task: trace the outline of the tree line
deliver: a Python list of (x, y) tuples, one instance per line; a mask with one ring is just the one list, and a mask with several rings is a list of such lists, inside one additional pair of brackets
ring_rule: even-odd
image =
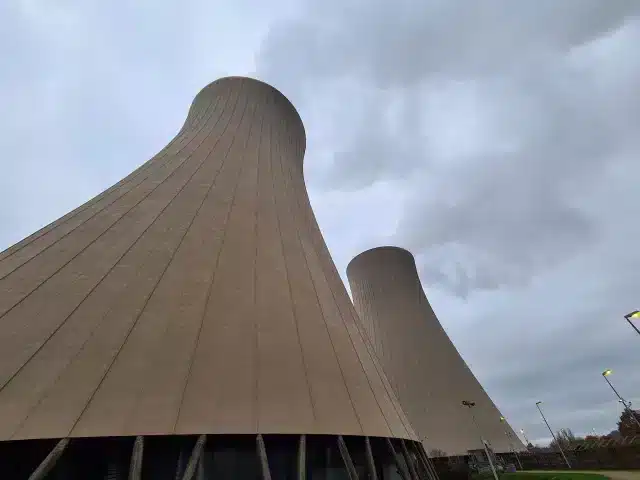
[[(588, 435), (584, 437), (578, 437), (568, 428), (563, 428), (556, 432), (556, 440), (552, 440), (548, 446), (544, 447), (538, 446), (530, 443), (526, 446), (530, 451), (543, 450), (557, 450), (559, 445), (564, 449), (568, 449), (577, 444), (586, 441), (595, 440), (603, 438), (619, 438), (635, 436), (640, 436), (640, 427), (637, 422), (633, 419), (632, 414), (640, 423), (640, 410), (624, 410), (617, 423), (617, 428), (606, 435), (599, 436), (593, 435)], [(435, 448), (428, 451), (431, 457), (446, 457), (447, 453), (441, 449)]]
[[(640, 427), (633, 417), (634, 416), (640, 423), (640, 410), (624, 410), (617, 423), (617, 429), (611, 431), (609, 434), (600, 436), (592, 435), (588, 435), (584, 437), (578, 437), (568, 428), (561, 429), (555, 433), (556, 439), (551, 441), (547, 448), (557, 450), (559, 445), (564, 449), (568, 449), (578, 443), (591, 440), (596, 440), (602, 438), (619, 438), (636, 436), (640, 436)], [(528, 447), (531, 450), (540, 449), (540, 447), (529, 444)]]

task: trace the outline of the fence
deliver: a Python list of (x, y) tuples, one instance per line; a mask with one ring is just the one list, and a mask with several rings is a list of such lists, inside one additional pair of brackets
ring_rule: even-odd
[[(598, 469), (640, 469), (640, 435), (620, 438), (599, 438), (577, 442), (563, 449), (573, 469), (593, 470)], [(524, 469), (566, 469), (567, 465), (558, 451), (545, 450), (535, 450), (519, 453), (519, 457)], [(513, 461), (513, 454), (504, 454), (498, 455), (506, 460)]]
[[(640, 469), (640, 436), (617, 439), (605, 438), (579, 442), (564, 450), (573, 470), (625, 470)], [(540, 449), (526, 452), (519, 452), (518, 457), (524, 470), (563, 470), (568, 468), (559, 451), (545, 450)], [(471, 456), (444, 457), (437, 457), (432, 460), (441, 479), (469, 478), (470, 471)], [(500, 463), (507, 465), (518, 465), (518, 460), (513, 453), (501, 453), (496, 455)]]

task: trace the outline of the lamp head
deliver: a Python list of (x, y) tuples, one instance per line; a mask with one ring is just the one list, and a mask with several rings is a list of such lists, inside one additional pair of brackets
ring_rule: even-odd
[(640, 311), (637, 310), (625, 315), (625, 318), (630, 319), (640, 319)]
[(604, 371), (603, 370), (602, 375), (605, 377), (609, 376), (612, 372), (612, 370), (608, 369)]
[(543, 403), (542, 401), (538, 401), (537, 400), (536, 405), (539, 405)]

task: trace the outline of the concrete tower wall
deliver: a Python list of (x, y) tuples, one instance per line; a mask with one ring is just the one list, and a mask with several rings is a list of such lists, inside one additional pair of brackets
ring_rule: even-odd
[(479, 433), (473, 423), (469, 410), (461, 405), (462, 399), (476, 402), (474, 412), (483, 436), (496, 451), (510, 451), (512, 443), (519, 450), (522, 446), (509, 425), (500, 421), (500, 413), (459, 354), (436, 317), (424, 293), (418, 275), (414, 258), (408, 251), (394, 247), (381, 247), (364, 252), (353, 259), (348, 266), (347, 273), (356, 309), (387, 375), (413, 427), (427, 449), (441, 449), (450, 455), (466, 453), (470, 449), (482, 448)]
[(416, 438), (357, 322), (354, 310), (325, 245), (309, 203), (303, 179), (304, 127), (295, 109), (280, 92), (257, 80), (232, 77), (215, 81), (198, 93), (182, 130), (160, 153), (105, 192), (0, 254), (0, 440), (59, 437), (215, 433), (314, 433)]

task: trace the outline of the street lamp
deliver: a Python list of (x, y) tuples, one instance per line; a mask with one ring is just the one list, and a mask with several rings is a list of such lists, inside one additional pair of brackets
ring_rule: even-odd
[(541, 409), (540, 405), (542, 404), (542, 401), (537, 401), (536, 405), (544, 421), (554, 440), (559, 449), (561, 454), (567, 465), (570, 470), (571, 466), (559, 442), (549, 424)]
[[(504, 432), (507, 439), (512, 452), (514, 455), (517, 461), (521, 471), (523, 468), (519, 457), (514, 447), (511, 436), (508, 432), (508, 428), (506, 425), (504, 428)], [(501, 416), (500, 418), (500, 422), (505, 423), (506, 423), (506, 421), (505, 417)]]
[(640, 334), (640, 329), (631, 321), (634, 320), (640, 320), (640, 311), (636, 310), (624, 316), (627, 321), (635, 331), (639, 334)]
[(531, 444), (526, 435), (524, 429), (520, 429), (520, 433), (521, 433), (526, 442), (527, 448), (528, 450), (528, 445), (530, 445)]
[(483, 436), (472, 409), (475, 405), (475, 402), (463, 400), (462, 405), (468, 408), (472, 418), (472, 420), (477, 430), (484, 448), (485, 453), (487, 457), (493, 474), (494, 480), (499, 480), (493, 461), (488, 449), (487, 444), (484, 439)]
[(630, 415), (632, 420), (640, 427), (640, 422), (636, 416), (631, 408), (629, 403), (621, 396), (612, 384), (608, 377), (608, 376), (612, 374), (612, 370), (608, 369), (602, 372), (602, 376), (618, 398), (620, 403), (622, 403), (624, 408)]

